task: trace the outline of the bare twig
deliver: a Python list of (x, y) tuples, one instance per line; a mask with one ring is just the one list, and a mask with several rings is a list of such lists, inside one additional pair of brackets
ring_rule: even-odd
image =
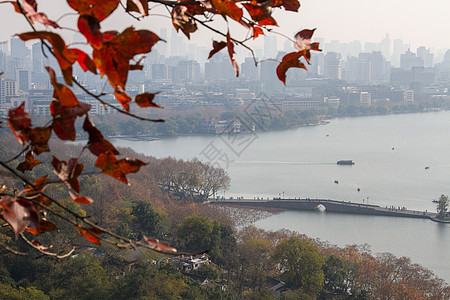
[(28, 253), (20, 252), (11, 248), (0, 242), (0, 247), (4, 248), (4, 249), (13, 254), (23, 256), (27, 256), (30, 254)]
[(13, 161), (18, 158), (27, 151), (29, 150), (29, 146), (26, 147), (20, 151), (17, 155), (12, 158), (8, 159), (10, 160), (5, 161), (5, 163), (9, 163)]
[(20, 236), (22, 239), (24, 241), (30, 246), (38, 251), (42, 254), (46, 256), (51, 256), (56, 258), (61, 259), (65, 258), (69, 256), (75, 251), (75, 247), (74, 247), (69, 251), (66, 253), (62, 255), (57, 253), (49, 252), (41, 249), (28, 240), (23, 233), (20, 233)]

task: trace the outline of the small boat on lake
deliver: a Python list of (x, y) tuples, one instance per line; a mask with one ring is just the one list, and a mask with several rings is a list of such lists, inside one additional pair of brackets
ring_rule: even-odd
[(339, 160), (338, 162), (337, 160), (337, 165), (354, 165), (355, 163), (351, 160)]

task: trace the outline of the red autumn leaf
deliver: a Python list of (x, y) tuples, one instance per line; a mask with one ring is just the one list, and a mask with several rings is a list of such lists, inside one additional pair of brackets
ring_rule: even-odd
[(128, 12), (133, 11), (138, 12), (142, 15), (144, 16), (148, 16), (148, 9), (149, 11), (148, 4), (148, 0), (127, 0), (127, 6), (126, 11)]
[(82, 196), (77, 195), (69, 191), (69, 194), (72, 199), (75, 203), (88, 204), (92, 204), (93, 202), (93, 200), (92, 199), (88, 197)]
[(276, 70), (278, 78), (285, 84), (286, 77), (286, 73), (289, 68), (302, 68), (306, 70), (306, 67), (299, 59), (306, 54), (307, 50), (302, 51), (289, 53), (284, 56), (281, 63), (278, 66)]
[(48, 147), (48, 142), (51, 136), (51, 127), (37, 127), (31, 129), (27, 131), (30, 143), (31, 147), (32, 145), (32, 150), (38, 155), (39, 155), (44, 152), (49, 152), (50, 150), (49, 145)]
[(128, 183), (126, 175), (130, 173), (135, 173), (139, 171), (140, 167), (141, 167), (147, 164), (137, 159), (127, 158), (117, 160), (116, 156), (111, 153), (107, 152), (99, 155), (96, 162), (96, 166), (102, 170), (102, 173), (110, 176), (126, 184)]
[[(45, 13), (37, 13), (37, 4), (35, 0), (25, 0), (21, 1), (20, 6), (19, 6), (18, 2), (9, 1), (5, 1), (11, 3), (14, 7), (16, 12), (23, 14), (33, 23), (35, 22), (43, 24), (47, 26), (51, 26), (55, 28), (60, 28), (58, 24), (56, 22), (49, 20)], [(21, 11), (20, 7), (22, 8), (23, 12)]]
[(234, 44), (231, 38), (229, 31), (228, 30), (227, 37), (227, 45), (229, 56), (235, 72), (236, 77), (240, 76), (239, 75), (239, 68), (237, 63), (234, 57)]
[[(100, 75), (102, 76), (106, 74), (110, 83), (114, 87), (119, 86), (124, 90), (130, 66), (130, 60), (136, 55), (146, 53), (150, 51), (156, 42), (161, 40), (157, 35), (150, 31), (146, 30), (136, 30), (132, 27), (129, 27), (120, 34), (116, 36), (114, 32), (104, 33), (104, 40), (101, 50), (94, 49), (93, 54), (94, 61), (100, 71)], [(111, 40), (106, 40), (107, 36)]]
[(44, 187), (47, 180), (48, 175), (44, 175), (46, 176), (43, 176), (37, 179), (33, 184), (38, 190), (43, 190)]
[(29, 114), (24, 111), (25, 102), (22, 102), (18, 107), (10, 109), (8, 112), (8, 122), (11, 129), (11, 130), (21, 144), (24, 144), (28, 139), (19, 133), (17, 133), (17, 131), (21, 131), (27, 129), (31, 126), (31, 118)]
[(70, 188), (79, 193), (80, 189), (80, 186), (77, 178), (81, 173), (85, 164), (78, 164), (78, 158), (72, 158), (67, 161), (62, 161), (58, 160), (54, 155), (53, 157), (52, 164), (54, 168), (53, 173)]
[(39, 234), (37, 230), (33, 228), (26, 228), (25, 231), (35, 236), (38, 236)]
[(100, 21), (100, 22), (107, 18), (117, 7), (120, 1), (121, 0), (105, 0), (101, 1), (97, 0), (67, 0), (67, 2), (71, 8), (79, 12), (80, 15), (90, 15), (94, 17)]
[(60, 100), (61, 104), (67, 107), (71, 107), (76, 105), (78, 104), (78, 100), (73, 92), (66, 86), (57, 82), (55, 72), (51, 67), (47, 66), (44, 68), (46, 69), (50, 76), (51, 82), (54, 87), (54, 97)]
[(208, 58), (209, 59), (215, 54), (226, 47), (227, 45), (227, 43), (223, 41), (219, 42), (215, 41), (213, 41), (213, 50), (210, 51)]
[(37, 230), (38, 222), (38, 216), (33, 206), (29, 201), (22, 198), (17, 199), (16, 197), (6, 196), (0, 199), (0, 204), (3, 208), (2, 213), (3, 219), (10, 224), (13, 229), (16, 236), (23, 231), (28, 227), (32, 228)]
[(34, 185), (25, 185), (25, 187), (24, 191), (26, 196), (28, 197), (32, 197), (40, 193), (44, 188), (47, 180), (48, 174), (37, 179), (33, 184)]
[(215, 8), (218, 13), (224, 16), (227, 16), (234, 20), (238, 22), (240, 22), (241, 19), (243, 15), (243, 12), (241, 8), (237, 6), (235, 2), (230, 0), (210, 0), (211, 5)]
[(58, 227), (52, 222), (48, 221), (44, 219), (40, 219), (38, 224), (39, 232), (40, 233), (50, 232), (53, 231), (58, 230)]
[(145, 93), (139, 94), (135, 97), (135, 101), (138, 106), (143, 107), (151, 107), (162, 108), (164, 107), (153, 102), (154, 96), (160, 93), (158, 92), (156, 93)]
[(58, 62), (65, 80), (66, 84), (72, 85), (72, 66), (76, 59), (76, 54), (69, 50), (66, 45), (63, 39), (57, 34), (52, 32), (44, 31), (34, 31), (32, 32), (23, 33), (18, 35), (22, 40), (26, 41), (34, 39), (41, 39), (46, 40), (52, 45), (55, 56)]
[(262, 29), (263, 28), (257, 27), (259, 26), (254, 26), (253, 29), (253, 39), (255, 39), (260, 35), (264, 35), (264, 33)]
[(106, 42), (110, 41), (119, 35), (119, 32), (115, 31), (107, 31), (103, 33), (103, 41)]
[(172, 21), (173, 25), (177, 32), (181, 29), (181, 31), (185, 34), (188, 39), (190, 39), (190, 33), (194, 33), (197, 29), (197, 25), (194, 19), (190, 18), (186, 13), (188, 9), (186, 6), (178, 5), (173, 8), (171, 15), (172, 17)]
[(41, 161), (35, 159), (32, 151), (27, 152), (27, 153), (25, 157), (25, 161), (21, 162), (17, 167), (17, 171), (18, 170), (22, 172), (25, 173), (25, 171), (30, 171), (37, 165), (41, 163)]
[(83, 124), (83, 130), (89, 133), (89, 137), (87, 147), (95, 156), (99, 156), (102, 153), (109, 152), (117, 155), (120, 153), (116, 149), (110, 142), (106, 140), (98, 129), (93, 124), (87, 115)]
[(101, 244), (100, 241), (100, 240), (96, 235), (103, 233), (104, 232), (97, 233), (99, 234), (94, 233), (92, 229), (86, 229), (82, 227), (75, 225), (74, 227), (78, 230), (80, 234), (84, 236), (86, 239), (92, 243), (99, 245)]
[(167, 243), (165, 242), (161, 242), (157, 239), (153, 238), (149, 238), (144, 235), (143, 236), (144, 242), (152, 249), (159, 252), (170, 253), (176, 253), (177, 251), (177, 249), (172, 247)]
[(77, 24), (79, 30), (83, 35), (91, 46), (99, 50), (101, 48), (103, 40), (103, 34), (100, 29), (100, 24), (97, 18), (89, 15), (83, 15), (79, 17)]
[(132, 101), (132, 99), (130, 95), (124, 90), (119, 86), (116, 86), (115, 90), (115, 94), (116, 98), (118, 101), (127, 112), (129, 112), (129, 105), (128, 103)]
[(77, 61), (80, 66), (85, 72), (89, 70), (91, 72), (95, 74), (97, 74), (97, 70), (95, 64), (91, 58), (84, 52), (81, 50), (74, 48), (71, 49), (71, 51), (77, 54)]
[(297, 0), (273, 0), (272, 2), (272, 6), (275, 7), (283, 7), (288, 11), (298, 12), (298, 10), (300, 7), (300, 2)]
[(323, 51), (320, 49), (319, 48), (319, 43), (317, 42), (313, 43), (312, 42), (310, 46), (311, 50), (319, 51)]
[(54, 117), (52, 125), (53, 130), (58, 137), (62, 140), (70, 140), (74, 141), (76, 138), (76, 132), (75, 125), (76, 117), (81, 116), (87, 113), (90, 109), (90, 105), (83, 102), (78, 102), (77, 106), (68, 107), (61, 105), (61, 103), (57, 101), (52, 101), (50, 105), (50, 111), (52, 116)]
[(302, 30), (295, 34), (294, 39), (295, 37), (295, 47), (298, 51), (307, 50), (317, 50), (321, 51), (318, 48), (319, 44), (317, 43), (311, 43), (311, 39), (313, 34), (316, 29), (315, 27), (314, 29), (310, 30), (311, 29), (306, 29)]
[(46, 188), (47, 185), (46, 185), (48, 174), (37, 179), (33, 184), (34, 185), (26, 185), (24, 191), (23, 191), (28, 198), (33, 198), (34, 202), (38, 202), (40, 204), (33, 203), (33, 205), (36, 211), (42, 210), (43, 209), (40, 205), (46, 206), (50, 206), (52, 203), (52, 201), (40, 193)]
[(248, 3), (244, 3), (242, 4), (246, 9), (249, 13), (252, 19), (262, 26), (265, 25), (272, 25), (277, 26), (276, 20), (271, 17), (272, 9), (272, 8), (268, 3), (270, 2), (265, 2), (263, 3), (259, 3), (255, 5)]
[[(181, 0), (180, 3), (181, 4), (187, 8), (187, 12), (192, 15), (203, 15), (207, 10), (205, 6), (203, 4), (205, 3), (201, 3), (199, 2), (194, 4), (191, 0)], [(189, 4), (185, 4), (182, 2), (189, 2)]]

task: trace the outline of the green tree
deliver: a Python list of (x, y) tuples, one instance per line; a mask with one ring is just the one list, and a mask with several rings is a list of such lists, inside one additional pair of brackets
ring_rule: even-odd
[(197, 269), (191, 272), (193, 274), (202, 276), (206, 277), (210, 280), (215, 280), (219, 278), (220, 274), (220, 270), (216, 264), (210, 263), (211, 264), (206, 264), (200, 268)]
[(317, 295), (321, 290), (324, 283), (324, 274), (322, 269), (325, 259), (320, 253), (318, 248), (314, 247), (311, 241), (306, 239), (302, 239), (298, 237), (291, 237), (291, 238), (282, 242), (277, 246), (273, 255), (273, 259), (280, 265), (282, 271), (284, 271), (283, 277), (289, 288), (296, 289), (300, 288), (309, 295)]
[(131, 213), (134, 217), (132, 223), (132, 227), (135, 234), (141, 238), (143, 234), (149, 237), (163, 238), (165, 233), (167, 233), (169, 226), (169, 222), (167, 214), (164, 212), (156, 209), (152, 206), (150, 202), (146, 201), (137, 201), (132, 205), (132, 209)]
[(219, 251), (219, 247), (221, 239), (220, 223), (212, 220), (199, 214), (194, 214), (194, 215), (187, 217), (179, 226), (177, 230), (177, 240), (180, 248), (195, 252), (210, 250), (211, 255), (215, 255)]
[(324, 273), (324, 291), (329, 292), (333, 294), (346, 295), (349, 288), (349, 284), (348, 280), (350, 269), (347, 263), (336, 255), (332, 255), (328, 257), (328, 258), (322, 268)]
[(27, 288), (21, 287), (17, 288), (17, 289), (7, 284), (0, 283), (0, 299), (17, 300), (50, 300), (50, 297), (46, 295), (41, 291), (37, 289), (34, 287), (25, 287)]
[(440, 217), (444, 217), (446, 214), (448, 210), (449, 204), (449, 200), (448, 196), (442, 194), (439, 199), (437, 205), (437, 212)]

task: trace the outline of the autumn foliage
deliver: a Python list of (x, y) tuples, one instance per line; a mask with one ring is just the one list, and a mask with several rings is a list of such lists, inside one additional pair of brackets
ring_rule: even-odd
[[(168, 9), (173, 26), (188, 38), (199, 29), (199, 25), (223, 37), (222, 41), (214, 40), (209, 57), (226, 48), (237, 77), (240, 70), (234, 56), (237, 46), (253, 52), (245, 43), (269, 32), (271, 27), (278, 25), (271, 12), (277, 8), (296, 13), (300, 7), (299, 0), (251, 1), (214, 0), (204, 1), (192, 1), (128, 0), (123, 3), (119, 0), (67, 0), (67, 4), (77, 15), (76, 30), (84, 36), (87, 45), (93, 50), (91, 54), (67, 44), (61, 34), (66, 29), (60, 27), (56, 21), (50, 20), (44, 12), (39, 11), (38, 0), (1, 1), (0, 4), (10, 4), (16, 13), (23, 14), (25, 22), (29, 23), (31, 31), (17, 34), (22, 41), (40, 41), (45, 55), (53, 55), (59, 66), (59, 71), (45, 66), (54, 90), (50, 106), (51, 122), (41, 126), (34, 124), (23, 103), (8, 112), (7, 120), (11, 131), (23, 147), (16, 157), (0, 162), (2, 167), (25, 183), (23, 190), (12, 192), (14, 187), (6, 186), (1, 190), (0, 207), (1, 216), (16, 235), (28, 242), (24, 232), (32, 233), (34, 237), (29, 244), (43, 253), (48, 253), (37, 239), (43, 233), (58, 229), (55, 224), (47, 220), (48, 214), (61, 218), (70, 224), (89, 241), (95, 244), (105, 241), (123, 247), (143, 244), (152, 249), (163, 252), (175, 252), (176, 250), (151, 238), (145, 238), (143, 242), (136, 243), (115, 234), (111, 231), (91, 222), (87, 216), (80, 215), (49, 195), (46, 191), (53, 183), (65, 183), (67, 194), (73, 202), (88, 205), (96, 201), (84, 195), (78, 179), (85, 174), (86, 165), (80, 159), (81, 155), (65, 158), (53, 156), (51, 163), (52, 174), (47, 174), (34, 180), (25, 175), (43, 162), (36, 157), (46, 152), (51, 152), (49, 141), (52, 136), (64, 141), (74, 141), (77, 135), (75, 123), (80, 117), (83, 121), (82, 129), (88, 134), (88, 140), (82, 151), (89, 150), (95, 157), (95, 166), (100, 172), (126, 184), (128, 174), (137, 172), (147, 163), (135, 158), (119, 158), (119, 152), (96, 127), (89, 116), (90, 105), (78, 100), (71, 87), (76, 86), (103, 104), (131, 117), (140, 118), (130, 112), (130, 104), (134, 103), (141, 108), (163, 108), (153, 101), (157, 93), (142, 93), (132, 98), (126, 91), (127, 79), (130, 71), (143, 69), (137, 56), (150, 52), (156, 43), (165, 42), (150, 30), (128, 27), (121, 31), (103, 29), (103, 21), (117, 10), (122, 9), (132, 18), (139, 19), (151, 14), (149, 3), (162, 4)], [(295, 51), (284, 56), (277, 69), (278, 78), (285, 84), (287, 70), (291, 68), (304, 68), (309, 63), (311, 50), (320, 51), (317, 43), (310, 42), (315, 30), (302, 30), (295, 35), (293, 42)], [(122, 109), (116, 107), (102, 100), (103, 94), (94, 94), (81, 85), (73, 75), (73, 64), (78, 64), (83, 71), (107, 78)], [(249, 33), (249, 37), (243, 40), (234, 39), (227, 22), (237, 22)], [(227, 23), (227, 32), (222, 32), (214, 27), (213, 18), (218, 15)], [(25, 153), (23, 161), (16, 167), (10, 163)], [(58, 82), (57, 75), (60, 71), (64, 82)], [(141, 118), (145, 121), (162, 121)], [(50, 180), (50, 175), (58, 178)]]

